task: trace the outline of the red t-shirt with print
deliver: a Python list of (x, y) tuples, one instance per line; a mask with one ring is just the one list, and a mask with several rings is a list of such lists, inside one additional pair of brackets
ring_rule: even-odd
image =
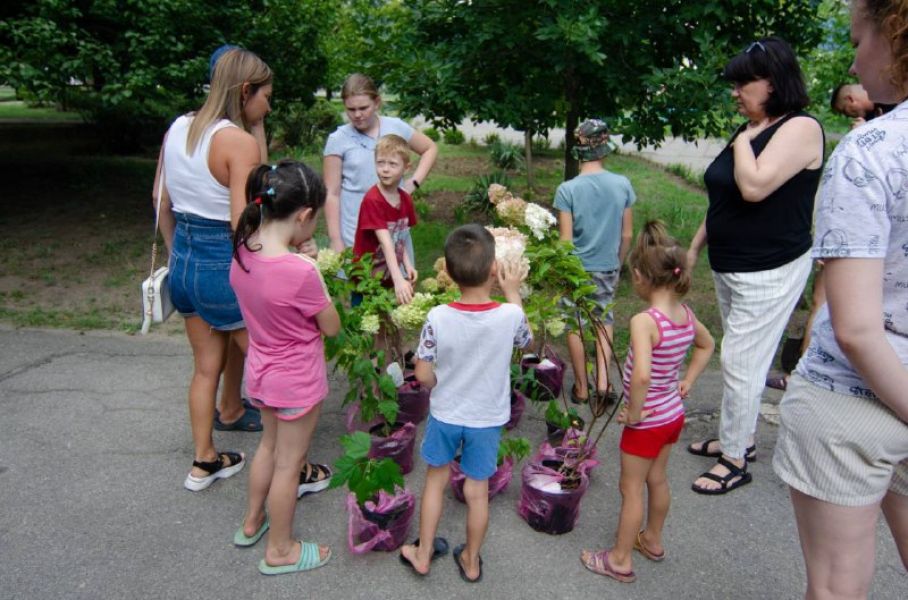
[(387, 260), (377, 238), (376, 230), (385, 229), (389, 231), (395, 251), (395, 259), (399, 265), (403, 263), (405, 248), (404, 233), (417, 222), (415, 211), (411, 195), (402, 189), (398, 190), (400, 197), (400, 206), (394, 207), (385, 198), (376, 184), (367, 191), (361, 203), (353, 248), (354, 260), (368, 253), (373, 253), (373, 272), (382, 272), (383, 284), (393, 286), (387, 264)]

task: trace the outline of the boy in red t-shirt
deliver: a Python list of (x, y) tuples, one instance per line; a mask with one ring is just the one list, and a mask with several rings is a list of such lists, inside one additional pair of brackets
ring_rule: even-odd
[(405, 232), (417, 222), (412, 197), (399, 186), (404, 173), (409, 165), (409, 146), (402, 137), (391, 134), (378, 139), (375, 149), (375, 163), (379, 182), (366, 192), (360, 208), (353, 249), (355, 261), (368, 252), (372, 254), (374, 271), (382, 273), (383, 283), (386, 287), (393, 287), (399, 304), (407, 304), (412, 300), (413, 288), (417, 278), (417, 273), (405, 249)]

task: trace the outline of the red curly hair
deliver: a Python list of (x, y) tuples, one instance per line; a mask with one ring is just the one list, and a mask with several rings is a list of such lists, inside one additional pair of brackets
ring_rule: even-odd
[[(904, 92), (908, 86), (908, 0), (858, 0), (865, 14), (889, 40), (893, 59), (892, 63), (889, 67), (891, 81), (896, 87)], [(856, 4), (855, 9), (859, 9)]]

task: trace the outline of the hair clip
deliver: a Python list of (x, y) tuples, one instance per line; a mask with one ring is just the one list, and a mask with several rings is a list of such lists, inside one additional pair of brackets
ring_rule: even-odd
[(269, 197), (270, 196), (274, 197), (276, 192), (275, 191), (273, 187), (269, 187), (266, 191), (266, 193)]
[(756, 41), (752, 43), (745, 49), (744, 53), (748, 54), (757, 47), (764, 52), (767, 52), (766, 48), (761, 41)]
[(271, 171), (276, 171), (277, 167), (277, 165), (275, 164), (273, 165), (271, 165)]
[(262, 199), (261, 196), (255, 196), (253, 200), (254, 204), (259, 205), (263, 204), (262, 203)]
[(680, 267), (676, 267), (673, 271), (673, 272), (675, 276), (679, 276), (681, 273), (681, 269)]

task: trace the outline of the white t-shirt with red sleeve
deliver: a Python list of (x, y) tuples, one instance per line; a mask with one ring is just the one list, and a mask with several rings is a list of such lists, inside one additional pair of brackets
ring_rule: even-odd
[(308, 408), (316, 405), (328, 395), (328, 384), (322, 337), (315, 316), (332, 303), (315, 262), (307, 256), (289, 253), (278, 257), (264, 257), (241, 246), (239, 253), (246, 270), (234, 259), (230, 273), (230, 283), (236, 294), (249, 336), (249, 346), (245, 366), (246, 394), (270, 407), (279, 408)]
[(399, 189), (400, 203), (398, 207), (394, 207), (386, 200), (377, 186), (373, 186), (366, 193), (361, 204), (353, 249), (354, 257), (358, 258), (367, 253), (373, 253), (373, 271), (385, 273), (385, 279), (389, 281), (388, 263), (377, 237), (376, 230), (385, 229), (389, 231), (394, 247), (397, 264), (402, 265), (406, 248), (406, 232), (417, 223), (412, 197), (404, 189)]
[(430, 413), (437, 420), (447, 424), (479, 428), (505, 425), (510, 418), (510, 365), (513, 348), (525, 348), (533, 339), (523, 310), (515, 304), (491, 302), (484, 304), (466, 304), (455, 302), (431, 308), (422, 331), (416, 356), (419, 360), (435, 363), (436, 386), (432, 389), (430, 399)]

